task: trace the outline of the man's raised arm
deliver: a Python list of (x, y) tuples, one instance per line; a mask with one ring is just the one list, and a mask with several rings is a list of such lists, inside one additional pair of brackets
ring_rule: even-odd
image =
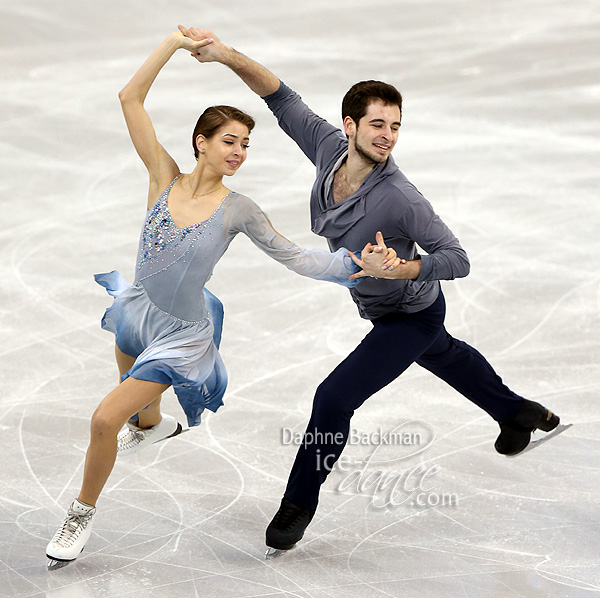
[(237, 74), (252, 91), (262, 97), (268, 96), (278, 90), (280, 86), (280, 81), (276, 76), (263, 66), (237, 51), (233, 48), (224, 44), (212, 31), (204, 29), (190, 28), (189, 29), (179, 25), (179, 29), (185, 36), (197, 41), (212, 38), (213, 42), (201, 51), (192, 54), (199, 62), (218, 62), (228, 67)]
[(313, 163), (319, 167), (324, 156), (328, 159), (337, 151), (341, 139), (345, 140), (344, 133), (311, 111), (298, 94), (286, 86), (272, 73), (266, 68), (221, 42), (212, 31), (193, 28), (187, 29), (180, 25), (180, 31), (186, 36), (197, 42), (210, 37), (213, 42), (192, 55), (201, 62), (219, 62), (229, 67), (257, 94), (266, 100), (268, 106), (275, 116), (284, 132), (294, 140), (303, 152)]

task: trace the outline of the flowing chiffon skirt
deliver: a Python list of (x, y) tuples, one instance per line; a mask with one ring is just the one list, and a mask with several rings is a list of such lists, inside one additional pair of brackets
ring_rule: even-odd
[(128, 377), (171, 385), (186, 415), (189, 426), (199, 425), (205, 408), (215, 412), (223, 403), (222, 399), (227, 385), (227, 373), (218, 350), (220, 344), (223, 320), (223, 306), (217, 297), (204, 288), (203, 292), (208, 314), (202, 321), (190, 322), (179, 319), (161, 310), (150, 301), (142, 283), (129, 285), (117, 271), (95, 275), (95, 280), (114, 297), (114, 303), (106, 310), (101, 323), (102, 328), (115, 334), (117, 345), (122, 352), (136, 358), (134, 365), (122, 377), (122, 381)]

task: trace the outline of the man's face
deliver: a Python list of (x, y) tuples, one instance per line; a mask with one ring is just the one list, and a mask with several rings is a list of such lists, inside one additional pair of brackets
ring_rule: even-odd
[(386, 161), (397, 142), (401, 119), (400, 110), (397, 105), (386, 105), (378, 99), (369, 103), (366, 114), (360, 120), (357, 127), (350, 118), (350, 125), (346, 131), (355, 150), (364, 161), (374, 164), (381, 163)]

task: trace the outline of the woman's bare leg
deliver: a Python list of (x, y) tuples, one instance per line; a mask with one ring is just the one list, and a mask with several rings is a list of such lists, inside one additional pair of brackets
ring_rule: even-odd
[(132, 416), (154, 401), (169, 387), (168, 385), (136, 379), (130, 377), (109, 393), (97, 408), (92, 418), (90, 443), (86, 457), (82, 487), (78, 498), (81, 502), (94, 506), (114, 466), (117, 450), (117, 434), (126, 421)]
[[(143, 428), (149, 428), (158, 424), (161, 419), (160, 405), (161, 401), (161, 395), (159, 394), (150, 404), (139, 413), (138, 427)], [(119, 371), (120, 377), (128, 371), (133, 365), (135, 361), (135, 358), (122, 352), (115, 343), (115, 355)]]

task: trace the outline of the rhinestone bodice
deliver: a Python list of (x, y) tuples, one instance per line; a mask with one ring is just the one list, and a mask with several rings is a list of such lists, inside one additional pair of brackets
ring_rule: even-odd
[(186, 244), (185, 242), (189, 235), (194, 238), (203, 233), (211, 224), (220, 209), (225, 197), (210, 218), (183, 228), (179, 228), (175, 225), (168, 207), (168, 195), (175, 182), (179, 179), (180, 174), (170, 184), (147, 214), (141, 236), (136, 270), (140, 270), (150, 261), (161, 259), (165, 253), (171, 252), (176, 254), (179, 247)]
[(223, 209), (228, 199), (238, 194), (231, 192), (221, 202), (210, 218), (184, 228), (177, 228), (168, 209), (168, 199), (169, 193), (178, 176), (161, 195), (157, 201), (147, 213), (140, 236), (135, 279), (135, 283), (143, 286), (152, 302), (161, 310), (182, 320), (195, 322), (203, 319), (207, 316), (201, 290), (212, 274), (214, 266), (229, 245), (231, 238), (223, 233)]

